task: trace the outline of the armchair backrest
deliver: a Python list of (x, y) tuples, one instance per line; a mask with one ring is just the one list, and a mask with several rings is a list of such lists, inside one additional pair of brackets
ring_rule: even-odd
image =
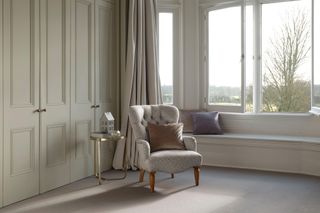
[(129, 111), (129, 119), (134, 133), (135, 139), (139, 139), (148, 140), (147, 130), (148, 122), (155, 124), (160, 124), (177, 123), (179, 118), (179, 111), (175, 106), (167, 105), (136, 105), (134, 106), (130, 106)]

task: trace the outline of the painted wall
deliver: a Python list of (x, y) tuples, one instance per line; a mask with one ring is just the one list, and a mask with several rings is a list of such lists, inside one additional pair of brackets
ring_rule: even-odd
[(198, 1), (196, 0), (182, 0), (183, 12), (183, 36), (184, 42), (183, 40), (184, 47), (183, 45), (184, 53), (183, 51), (184, 77), (183, 81), (184, 87), (184, 102), (183, 107), (186, 109), (190, 109), (199, 108), (200, 100), (200, 95), (199, 78), (200, 74), (199, 69), (199, 29)]

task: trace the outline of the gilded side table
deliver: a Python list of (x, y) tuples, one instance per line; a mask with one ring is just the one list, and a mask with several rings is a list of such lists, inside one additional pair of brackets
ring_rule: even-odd
[(101, 142), (108, 142), (119, 141), (120, 139), (124, 139), (124, 136), (120, 136), (120, 132), (118, 132), (114, 134), (109, 134), (102, 132), (92, 132), (90, 136), (90, 140), (94, 142), (94, 174), (97, 179), (98, 177), (99, 185), (101, 185), (103, 179), (104, 180), (115, 180), (124, 179), (127, 175), (126, 155), (126, 144), (125, 142), (124, 149), (123, 163), (124, 171), (124, 176), (120, 178), (108, 179), (102, 177), (101, 174)]

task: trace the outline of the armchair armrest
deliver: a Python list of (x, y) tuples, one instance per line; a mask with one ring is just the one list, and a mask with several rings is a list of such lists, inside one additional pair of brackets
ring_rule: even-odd
[(139, 158), (140, 163), (141, 162), (145, 160), (150, 158), (150, 146), (148, 142), (148, 141), (140, 139), (136, 140), (137, 149)]
[(197, 143), (195, 138), (191, 136), (183, 136), (183, 141), (185, 146), (187, 150), (196, 151), (197, 151)]

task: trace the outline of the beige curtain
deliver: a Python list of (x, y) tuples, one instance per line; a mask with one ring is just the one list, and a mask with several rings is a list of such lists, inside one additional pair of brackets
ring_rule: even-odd
[(136, 153), (136, 149), (128, 117), (128, 110), (130, 105), (155, 104), (162, 103), (160, 82), (157, 63), (157, 27), (156, 20), (157, 16), (156, 9), (156, 0), (120, 0), (120, 35), (121, 39), (120, 46), (121, 76), (121, 118), (121, 133), (125, 135), (126, 139), (118, 143), (114, 157), (113, 166), (116, 169), (121, 169), (123, 164), (124, 145), (126, 142), (126, 153), (128, 162), (128, 166), (134, 169), (137, 162)]

